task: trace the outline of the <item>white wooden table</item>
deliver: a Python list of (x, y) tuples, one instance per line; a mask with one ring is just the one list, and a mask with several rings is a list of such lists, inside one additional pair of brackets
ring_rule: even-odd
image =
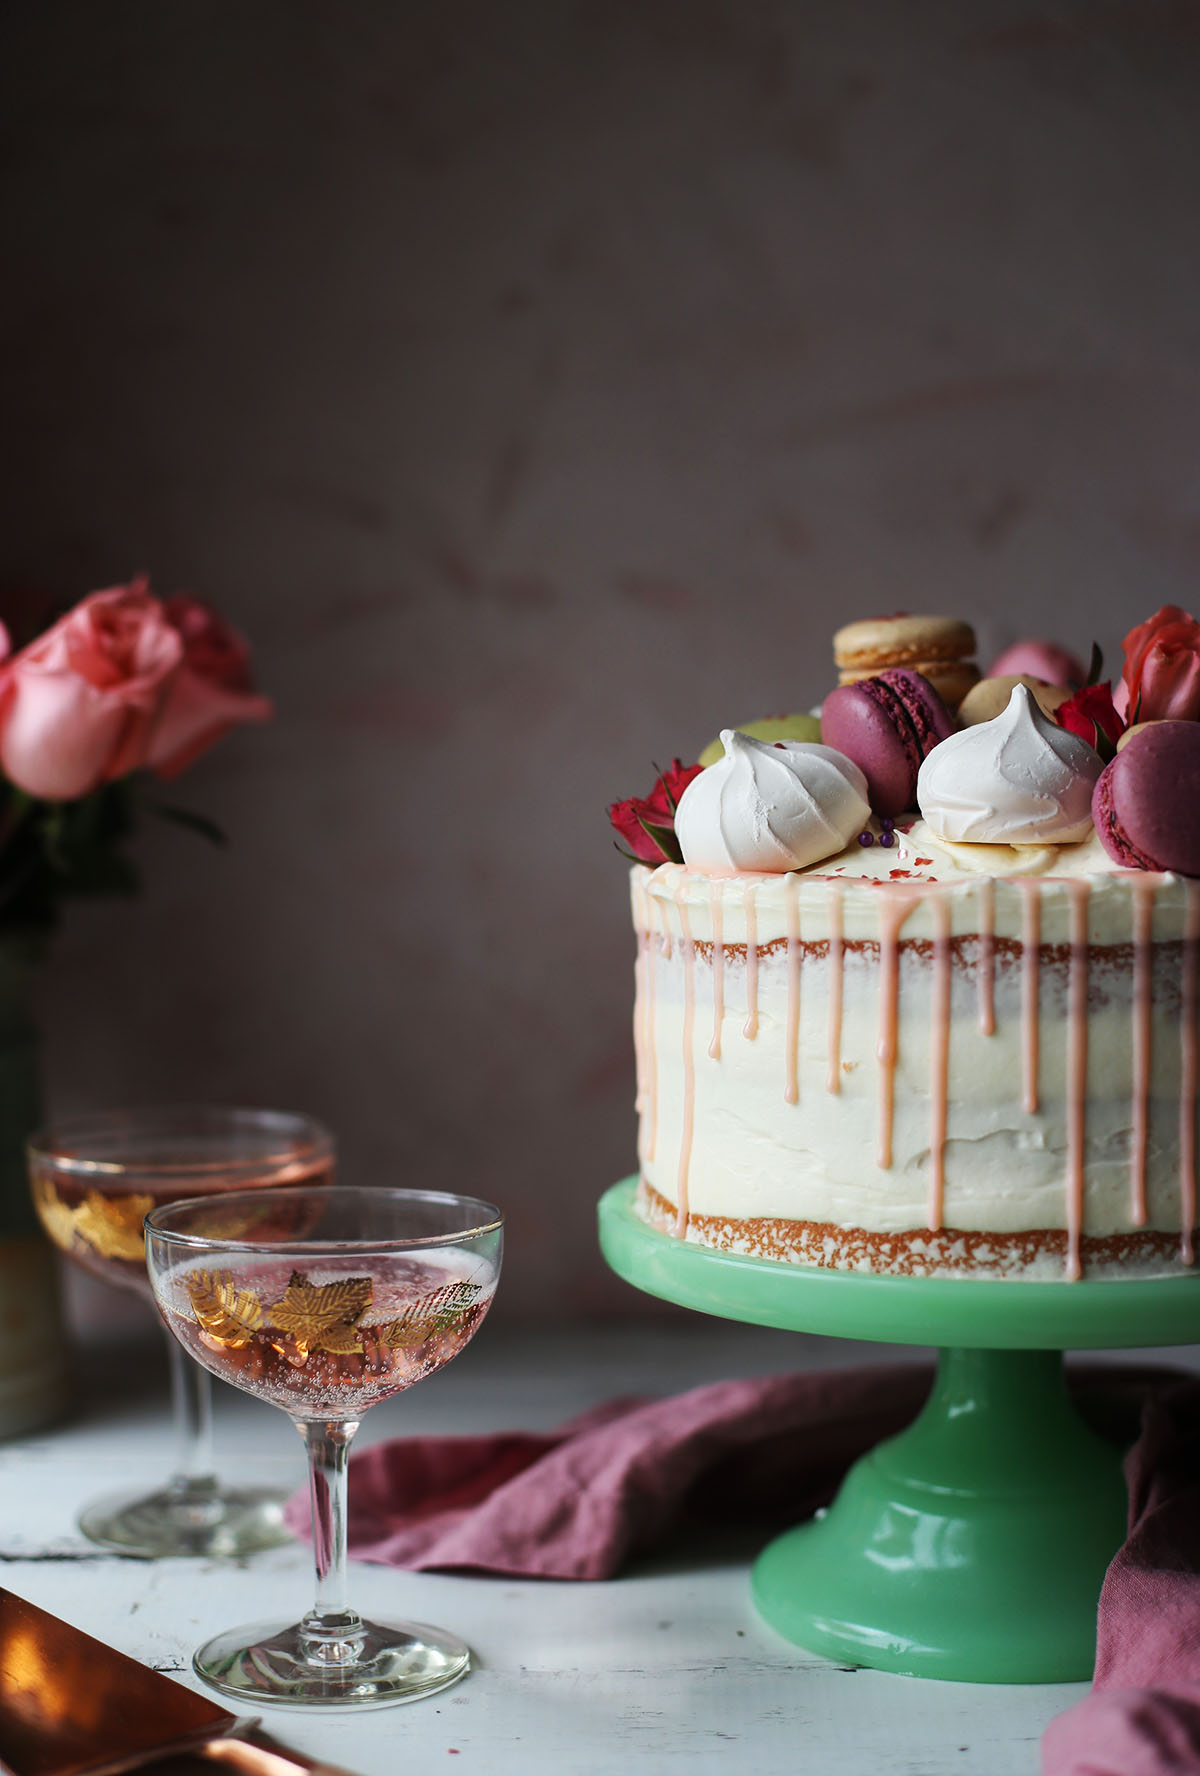
[[(663, 1771), (921, 1776), (1036, 1776), (1039, 1738), (1048, 1720), (1083, 1693), (1083, 1686), (998, 1687), (940, 1684), (838, 1668), (787, 1644), (759, 1622), (750, 1604), (746, 1569), (755, 1547), (745, 1542), (642, 1565), (625, 1577), (605, 1584), (565, 1584), (411, 1574), (352, 1564), (352, 1601), (365, 1612), (437, 1621), (466, 1637), (476, 1654), (475, 1670), (460, 1686), (417, 1704), (355, 1715), (271, 1709), (265, 1724), (283, 1740), (368, 1776), (455, 1770), (491, 1776), (601, 1776)], [(84, 1541), (73, 1528), (77, 1510), (90, 1496), (163, 1478), (173, 1455), (163, 1371), (151, 1346), (114, 1381), (109, 1357), (84, 1371), (89, 1399), (75, 1420), (49, 1433), (0, 1447), (0, 1583), (131, 1655), (192, 1685), (190, 1651), (203, 1637), (240, 1622), (298, 1616), (311, 1602), (310, 1551), (299, 1544), (236, 1564), (111, 1558)], [(534, 1335), (485, 1334), (446, 1372), (367, 1417), (362, 1442), (400, 1434), (547, 1428), (613, 1393), (673, 1391), (726, 1376), (876, 1360), (911, 1354), (720, 1324), (682, 1315), (662, 1326)], [(283, 1415), (220, 1387), (217, 1424), (219, 1467), (248, 1481), (290, 1486), (303, 1480), (300, 1441)], [(1172, 1360), (1200, 1367), (1192, 1351), (1168, 1353)]]

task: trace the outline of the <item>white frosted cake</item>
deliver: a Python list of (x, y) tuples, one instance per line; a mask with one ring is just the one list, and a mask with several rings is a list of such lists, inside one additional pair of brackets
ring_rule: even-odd
[[(726, 759), (686, 785), (674, 824), (690, 861), (632, 868), (632, 912), (638, 943), (634, 1021), (639, 1123), (639, 1213), (660, 1230), (704, 1245), (785, 1261), (912, 1275), (963, 1274), (1036, 1279), (1176, 1275), (1195, 1263), (1200, 884), (1175, 873), (1119, 868), (1084, 818), (1102, 762), (1081, 764), (1070, 735), (1050, 736), (1060, 781), (1053, 816), (1019, 827), (993, 784), (980, 797), (995, 815), (986, 831), (1021, 832), (1021, 844), (949, 840), (963, 797), (940, 788), (937, 772), (983, 730), (966, 730), (930, 750), (921, 769), (925, 815), (880, 822), (861, 801), (812, 778), (814, 747), (758, 744), (726, 732)], [(1054, 727), (1016, 691), (1002, 740), (1008, 778), (1028, 788), (1020, 743)], [(800, 802), (819, 803), (824, 853), (810, 863), (794, 834), (813, 827)], [(753, 850), (782, 837), (794, 861), (785, 868)], [(784, 768), (798, 771), (804, 792), (793, 806)]]
[(673, 1233), (727, 1249), (818, 1264), (922, 1274), (961, 1269), (1055, 1277), (1107, 1269), (1172, 1270), (1191, 1262), (1195, 1216), (1196, 1010), (1200, 888), (1177, 877), (1128, 872), (1003, 878), (960, 872), (919, 825), (889, 854), (901, 875), (865, 876), (882, 854), (846, 856), (824, 871), (717, 879), (675, 864), (633, 869), (633, 915), (639, 945), (635, 1012), (642, 1212)]

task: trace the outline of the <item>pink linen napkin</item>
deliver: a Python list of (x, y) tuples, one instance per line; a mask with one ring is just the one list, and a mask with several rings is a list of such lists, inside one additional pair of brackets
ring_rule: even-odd
[[(596, 1580), (612, 1577), (632, 1556), (648, 1551), (688, 1508), (701, 1511), (716, 1496), (722, 1521), (798, 1521), (830, 1498), (847, 1466), (876, 1442), (912, 1421), (928, 1393), (932, 1372), (926, 1366), (894, 1366), (720, 1382), (665, 1399), (610, 1401), (545, 1436), (515, 1432), (486, 1436), (395, 1439), (351, 1457), (348, 1517), (349, 1551), (355, 1558), (414, 1569), (454, 1569), (546, 1578)], [(287, 1521), (296, 1534), (310, 1534), (307, 1492), (289, 1501)]]
[(1142, 1434), (1125, 1461), (1130, 1501), (1128, 1538), (1108, 1569), (1099, 1603), (1098, 1646), (1093, 1689), (1083, 1701), (1053, 1721), (1043, 1737), (1043, 1776), (1196, 1776), (1200, 1771), (1200, 1383), (1189, 1380), (1146, 1402)]
[[(649, 1550), (687, 1515), (763, 1528), (797, 1522), (830, 1499), (847, 1467), (876, 1443), (912, 1422), (928, 1394), (932, 1371), (927, 1365), (894, 1364), (720, 1382), (665, 1399), (608, 1402), (546, 1436), (515, 1432), (483, 1436), (395, 1439), (352, 1456), (348, 1524), (350, 1553), (359, 1559), (415, 1569), (452, 1569), (546, 1578), (596, 1580), (612, 1577), (630, 1559)], [(1144, 1392), (1165, 1372), (1093, 1365), (1069, 1372), (1077, 1401), (1097, 1427), (1132, 1437)], [(289, 1501), (288, 1524), (300, 1536), (310, 1533), (307, 1493)]]

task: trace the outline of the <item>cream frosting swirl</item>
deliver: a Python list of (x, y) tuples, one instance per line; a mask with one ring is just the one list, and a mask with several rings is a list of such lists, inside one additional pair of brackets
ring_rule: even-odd
[(967, 728), (937, 745), (921, 764), (917, 781), (917, 801), (926, 824), (944, 842), (1019, 845), (1063, 845), (1085, 839), (1091, 831), (1091, 793), (1103, 767), (1098, 754), (1086, 743), (1045, 716), (1025, 686), (1016, 685), (1006, 709), (993, 720)]
[(675, 818), (675, 831), (686, 864), (714, 875), (742, 872), (782, 873), (806, 867), (839, 852), (870, 818), (866, 780), (859, 768), (843, 755), (821, 744), (791, 741), (767, 744), (728, 728), (720, 733), (726, 755), (694, 778), (681, 796)]

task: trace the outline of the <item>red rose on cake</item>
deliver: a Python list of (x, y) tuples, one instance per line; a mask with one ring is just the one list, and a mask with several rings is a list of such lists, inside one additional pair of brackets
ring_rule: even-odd
[(1060, 726), (1082, 739), (1107, 760), (1112, 757), (1117, 743), (1125, 729), (1125, 722), (1117, 712), (1108, 682), (1084, 685), (1054, 711), (1054, 718)]
[(679, 799), (690, 782), (702, 772), (699, 764), (685, 767), (677, 757), (668, 770), (659, 774), (649, 795), (615, 802), (608, 807), (609, 820), (635, 860), (656, 866), (665, 861), (680, 862), (682, 858), (674, 830), (675, 814)]

